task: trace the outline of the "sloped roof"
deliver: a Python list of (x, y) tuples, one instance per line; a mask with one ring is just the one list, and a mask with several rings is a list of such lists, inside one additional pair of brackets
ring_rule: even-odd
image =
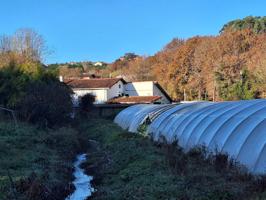
[(125, 96), (124, 97), (120, 97), (111, 99), (107, 102), (110, 103), (119, 103), (117, 104), (122, 103), (132, 104), (141, 103), (153, 103), (158, 100), (162, 98), (159, 96), (127, 96), (129, 97)]
[(65, 81), (66, 84), (73, 88), (110, 88), (114, 85), (119, 81), (123, 81), (121, 82), (126, 83), (123, 79), (119, 78), (95, 78), (91, 79), (75, 79), (67, 81)]

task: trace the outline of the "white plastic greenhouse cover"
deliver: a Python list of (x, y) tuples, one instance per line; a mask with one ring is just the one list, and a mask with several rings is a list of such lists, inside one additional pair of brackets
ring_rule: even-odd
[(176, 105), (166, 104), (162, 105), (150, 104), (138, 104), (140, 105), (131, 106), (125, 109), (119, 113), (116, 117), (114, 121), (121, 127), (124, 129), (126, 129), (130, 132), (137, 132), (139, 127), (147, 118), (148, 116), (151, 121), (159, 115), (159, 113), (169, 109), (175, 106)]
[(125, 109), (116, 116), (115, 121), (119, 126), (132, 132), (137, 132), (139, 126), (149, 117), (151, 122), (148, 126), (147, 132), (151, 135), (154, 140), (159, 141), (164, 138), (170, 143), (177, 139), (179, 144), (186, 151), (195, 146), (206, 146), (210, 152), (220, 152), (227, 153), (230, 157), (243, 164), (252, 172), (258, 174), (266, 172), (266, 100), (244, 100), (246, 101), (222, 102), (217, 103), (205, 102), (198, 102), (175, 105), (154, 105), (144, 104), (132, 106)]

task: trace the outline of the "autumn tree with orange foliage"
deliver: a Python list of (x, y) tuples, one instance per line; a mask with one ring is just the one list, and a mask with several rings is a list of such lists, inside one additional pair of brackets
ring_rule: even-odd
[(173, 99), (178, 100), (182, 100), (186, 97), (186, 100), (228, 100), (249, 99), (263, 97), (266, 90), (266, 45), (265, 43), (266, 37), (265, 33), (258, 34), (248, 28), (243, 30), (229, 31), (224, 31), (218, 36), (193, 37), (186, 40), (175, 39), (168, 44), (159, 52), (153, 56), (147, 57), (140, 57), (132, 61), (128, 62), (122, 71), (125, 76), (131, 80), (157, 80), (166, 89)]

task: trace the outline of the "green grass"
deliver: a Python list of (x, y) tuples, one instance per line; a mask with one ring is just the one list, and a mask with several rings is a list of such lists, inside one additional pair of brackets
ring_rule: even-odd
[[(96, 174), (96, 179), (101, 178), (100, 185), (97, 185), (97, 192), (94, 199), (148, 199), (168, 199), (165, 197), (174, 197), (178, 195), (175, 186), (176, 182), (175, 179), (166, 167), (163, 153), (148, 140), (138, 135), (132, 134), (128, 134), (111, 122), (107, 120), (100, 120), (83, 124), (82, 130), (87, 131), (91, 139), (99, 141), (102, 145), (101, 153), (97, 152), (88, 157), (92, 160), (88, 161), (94, 164), (100, 160), (104, 162)], [(110, 164), (105, 162), (110, 159)]]
[(61, 199), (68, 194), (71, 188), (68, 184), (72, 178), (72, 162), (76, 154), (80, 147), (79, 136), (78, 132), (73, 129), (68, 127), (55, 129), (56, 130), (41, 130), (31, 125), (21, 124), (16, 129), (12, 123), (0, 123), (0, 200), (21, 199), (29, 200), (32, 199)]
[(156, 144), (144, 135), (128, 133), (116, 125), (110, 120), (89, 118), (76, 120), (73, 126), (43, 130), (27, 124), (19, 124), (19, 128), (15, 128), (13, 123), (0, 123), (0, 200), (60, 200), (65, 198), (73, 188), (70, 183), (72, 178), (72, 161), (78, 152), (87, 149), (89, 156), (87, 162), (83, 165), (89, 174), (94, 176), (94, 183), (97, 191), (92, 198), (96, 200), (170, 200), (237, 200), (266, 199), (266, 177), (255, 177), (243, 171), (233, 162), (229, 161), (227, 156), (221, 155), (206, 157), (206, 149), (196, 148), (185, 154), (176, 144), (170, 145)]
[(233, 163), (228, 161), (227, 157), (223, 155), (213, 156), (206, 159), (204, 155), (204, 149), (192, 149), (188, 154), (184, 154), (182, 150), (175, 145), (167, 145), (155, 144), (146, 137), (140, 135), (129, 133), (123, 130), (109, 120), (98, 119), (96, 120), (89, 120), (80, 124), (80, 129), (83, 133), (87, 133), (90, 139), (98, 141), (98, 147), (90, 150), (89, 159), (85, 166), (89, 174), (93, 174), (97, 191), (94, 195), (93, 199), (98, 200), (127, 200), (137, 199), (150, 200), (154, 199), (169, 200), (179, 199), (184, 200), (215, 200), (266, 199), (266, 183), (265, 178), (261, 177), (258, 179), (243, 171)]

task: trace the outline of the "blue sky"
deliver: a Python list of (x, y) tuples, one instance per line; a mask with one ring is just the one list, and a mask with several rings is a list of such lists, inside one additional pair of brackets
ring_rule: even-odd
[(111, 62), (122, 55), (127, 52), (134, 52), (141, 55), (151, 55), (157, 52), (167, 43), (175, 37), (186, 38), (197, 35), (217, 35), (223, 24), (231, 20), (244, 17), (249, 15), (258, 16), (265, 16), (266, 1), (260, 0), (172, 0), (0, 0), (0, 34), (13, 34), (17, 28), (32, 28), (41, 34), (45, 39), (49, 48), (54, 52), (46, 59), (46, 63), (93, 60), (94, 61), (104, 61)]

